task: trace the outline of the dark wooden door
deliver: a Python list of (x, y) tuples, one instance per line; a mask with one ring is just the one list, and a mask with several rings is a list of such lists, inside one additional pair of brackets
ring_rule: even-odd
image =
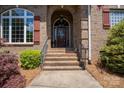
[(60, 16), (59, 20), (56, 21), (53, 28), (52, 35), (52, 47), (68, 47), (69, 45), (69, 24), (64, 18)]
[(66, 28), (64, 27), (58, 27), (57, 30), (57, 47), (66, 47), (66, 30), (65, 32)]

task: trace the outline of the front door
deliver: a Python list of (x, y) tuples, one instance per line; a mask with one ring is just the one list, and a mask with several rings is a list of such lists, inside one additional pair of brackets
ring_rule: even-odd
[(70, 28), (69, 27), (69, 23), (67, 21), (60, 17), (60, 19), (56, 21), (53, 27), (52, 36), (52, 47), (60, 47), (58, 48), (63, 47), (61, 48), (65, 47), (69, 47), (69, 40), (70, 40), (69, 36), (70, 38), (69, 33)]
[(58, 27), (57, 30), (57, 37), (56, 35), (57, 39), (57, 42), (56, 47), (66, 47), (66, 31), (65, 33), (66, 28), (64, 27)]

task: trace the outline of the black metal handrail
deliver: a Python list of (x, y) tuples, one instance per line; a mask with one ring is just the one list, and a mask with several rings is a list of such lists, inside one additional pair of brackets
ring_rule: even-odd
[(45, 56), (47, 52), (48, 44), (48, 36), (45, 41), (41, 50), (42, 51), (42, 55), (41, 59), (42, 57), (41, 61), (42, 60), (41, 62), (43, 65), (45, 57)]

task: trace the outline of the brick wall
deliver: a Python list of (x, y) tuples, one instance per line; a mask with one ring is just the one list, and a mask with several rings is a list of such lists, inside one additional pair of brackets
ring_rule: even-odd
[[(94, 5), (92, 6), (91, 7), (91, 34), (92, 42), (91, 40), (92, 44), (91, 42), (92, 48), (92, 63), (95, 62), (97, 62), (99, 57), (99, 52), (102, 46), (105, 45), (107, 38), (107, 30), (103, 29), (103, 25), (102, 12), (102, 6), (100, 9), (96, 6)], [(117, 6), (115, 5), (112, 5), (108, 6), (103, 6), (105, 9), (105, 7), (112, 8), (117, 8)]]

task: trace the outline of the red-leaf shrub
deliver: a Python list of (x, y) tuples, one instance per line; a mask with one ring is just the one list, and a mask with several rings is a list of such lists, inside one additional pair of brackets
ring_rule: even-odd
[(9, 88), (18, 88), (19, 87), (20, 88), (25, 87), (25, 82), (26, 82), (23, 76), (21, 76), (21, 74), (19, 70), (18, 61), (18, 57), (16, 55), (8, 53), (1, 53), (0, 56), (0, 87)]
[(10, 77), (2, 87), (5, 88), (9, 88), (7, 87), (12, 88), (21, 88), (25, 86), (25, 82), (23, 81), (25, 81), (23, 77), (24, 76), (18, 75), (14, 75), (10, 76)]

